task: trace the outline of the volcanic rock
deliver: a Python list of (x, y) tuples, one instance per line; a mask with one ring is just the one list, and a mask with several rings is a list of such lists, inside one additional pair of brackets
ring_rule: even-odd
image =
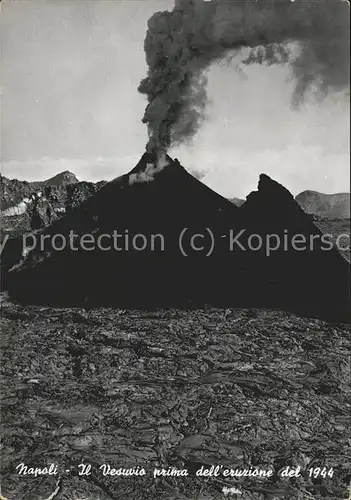
[(24, 181), (20, 181), (16, 179), (10, 179), (0, 174), (0, 208), (1, 212), (19, 204), (23, 199), (28, 198), (32, 195), (34, 190), (32, 185), (28, 182)]
[[(160, 169), (152, 155), (144, 154), (137, 166), (130, 172), (110, 182), (63, 217), (36, 233), (36, 246), (9, 274), (8, 289), (12, 297), (24, 302), (62, 305), (119, 306), (127, 307), (202, 306), (207, 305), (282, 308), (314, 316), (346, 319), (348, 312), (348, 265), (335, 249), (323, 250), (321, 241), (322, 233), (298, 205), (288, 190), (265, 175), (261, 174), (257, 192), (251, 193), (240, 208), (213, 191), (187, 172), (177, 161), (167, 157), (168, 164)], [(314, 235), (314, 246), (303, 251), (294, 249), (292, 242), (295, 235), (303, 235), (307, 241)], [(279, 248), (267, 254), (267, 238), (270, 234), (272, 241), (280, 238)], [(72, 232), (75, 236), (75, 248), (68, 242)], [(89, 239), (89, 249), (76, 242)], [(240, 245), (232, 243), (235, 236), (240, 236)], [(116, 249), (113, 236), (117, 232), (119, 236)], [(58, 239), (62, 249), (55, 247)], [(183, 245), (178, 244), (183, 233)], [(191, 249), (190, 240), (193, 235), (193, 245)]]

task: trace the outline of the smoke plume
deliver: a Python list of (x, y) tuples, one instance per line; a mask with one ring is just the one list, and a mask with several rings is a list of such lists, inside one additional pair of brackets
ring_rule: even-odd
[(157, 151), (156, 161), (153, 163), (147, 163), (145, 169), (140, 172), (131, 174), (129, 176), (129, 185), (133, 185), (135, 183), (148, 183), (153, 181), (155, 175), (168, 165), (168, 161), (165, 153), (161, 150)]
[(289, 62), (296, 81), (293, 104), (298, 106), (311, 86), (317, 88), (322, 96), (333, 90), (340, 90), (349, 85), (349, 3), (344, 0), (209, 0), (175, 0), (173, 11), (157, 12), (150, 18), (144, 46), (148, 68), (147, 77), (141, 81), (138, 91), (147, 96), (148, 102), (143, 121), (148, 126), (149, 140), (146, 150), (164, 152), (170, 147), (192, 137), (197, 131), (203, 120), (206, 101), (206, 69), (215, 61), (230, 55), (234, 51), (246, 47), (251, 49), (245, 64), (264, 62), (271, 64)]

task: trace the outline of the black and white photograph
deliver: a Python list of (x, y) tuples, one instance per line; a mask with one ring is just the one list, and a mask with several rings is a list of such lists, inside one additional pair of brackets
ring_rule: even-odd
[(1, 0), (1, 11), (0, 333), (1, 374), (0, 401), (0, 500), (351, 500), (350, 391), (350, 345), (351, 323), (350, 266), (350, 9), (349, 0)]

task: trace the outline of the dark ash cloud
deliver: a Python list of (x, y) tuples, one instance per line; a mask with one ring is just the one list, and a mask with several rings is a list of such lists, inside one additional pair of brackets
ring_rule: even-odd
[[(143, 121), (148, 126), (149, 138), (147, 149), (165, 151), (171, 146), (190, 138), (196, 133), (203, 120), (206, 103), (206, 69), (215, 61), (226, 56), (230, 52), (246, 47), (253, 48), (245, 64), (264, 62), (272, 64), (290, 62), (296, 82), (293, 104), (298, 106), (310, 86), (316, 86), (323, 97), (330, 89), (339, 90), (349, 84), (349, 3), (343, 0), (317, 0), (313, 2), (306, 0), (249, 0), (245, 1), (229, 0), (214, 0), (207, 2), (200, 0), (176, 0), (172, 11), (157, 12), (150, 18), (144, 46), (148, 71), (147, 77), (140, 83), (139, 92), (147, 96), (148, 102)], [(295, 50), (291, 51), (291, 44), (295, 44)]]

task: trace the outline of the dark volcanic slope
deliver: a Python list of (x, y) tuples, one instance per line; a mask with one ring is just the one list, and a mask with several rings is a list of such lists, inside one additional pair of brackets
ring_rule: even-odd
[(350, 218), (350, 193), (325, 194), (308, 190), (297, 195), (295, 199), (306, 212), (330, 219), (339, 218)]
[[(147, 168), (147, 161), (152, 159), (145, 154), (137, 166), (128, 174), (120, 177), (109, 183), (65, 217), (43, 230), (42, 235), (59, 233), (68, 236), (71, 229), (78, 235), (94, 234), (95, 238), (102, 234), (111, 234), (115, 231), (130, 238), (135, 234), (143, 234), (149, 242), (152, 234), (163, 234), (164, 252), (158, 244), (153, 252), (124, 251), (70, 251), (52, 252), (49, 239), (44, 252), (34, 251), (17, 272), (12, 273), (11, 291), (16, 296), (26, 292), (36, 301), (56, 299), (60, 302), (79, 303), (86, 301), (106, 303), (112, 301), (125, 304), (132, 302), (146, 305), (149, 298), (151, 303), (171, 303), (182, 300), (186, 303), (197, 295), (191, 289), (202, 281), (205, 288), (207, 278), (203, 272), (206, 258), (183, 257), (179, 251), (178, 238), (183, 228), (188, 227), (204, 232), (204, 227), (216, 228), (218, 234), (235, 219), (238, 208), (191, 176), (175, 161), (156, 174), (154, 180), (149, 182), (139, 182)], [(31, 285), (35, 273), (36, 286)], [(119, 246), (125, 247), (123, 239)]]
[[(187, 172), (179, 163), (168, 158), (170, 164), (160, 171), (153, 173), (152, 156), (145, 154), (137, 166), (129, 173), (109, 183), (65, 217), (39, 232), (37, 236), (47, 235), (44, 246), (32, 251), (21, 266), (11, 272), (8, 287), (12, 296), (24, 301), (41, 303), (140, 306), (202, 305), (206, 304), (288, 308), (319, 316), (344, 317), (348, 304), (348, 265), (336, 250), (322, 251), (320, 241), (322, 234), (294, 200), (289, 191), (265, 175), (261, 175), (257, 192), (251, 193), (240, 209), (204, 185)], [(119, 250), (80, 249), (73, 251), (67, 248), (61, 251), (53, 249), (50, 236), (58, 234), (67, 241), (71, 230), (77, 235), (89, 234), (96, 241), (100, 235), (103, 247), (113, 244), (112, 234), (115, 230), (121, 236), (117, 243)], [(265, 239), (268, 234), (275, 234), (289, 243), (296, 233), (309, 238), (312, 234), (316, 238), (313, 251), (294, 251), (289, 245), (266, 256), (265, 241), (260, 251), (255, 250), (259, 238)], [(143, 234), (148, 251), (134, 250), (130, 243), (135, 234)], [(195, 245), (204, 245), (205, 251), (189, 251), (189, 237), (200, 233), (206, 236), (202, 239), (197, 238)], [(183, 243), (188, 256), (183, 256), (179, 246), (179, 236), (187, 228)], [(240, 233), (240, 245), (230, 246), (231, 230), (234, 235)], [(154, 234), (163, 236), (163, 250), (159, 238), (152, 240)], [(205, 256), (212, 244), (214, 251), (210, 256)], [(126, 234), (130, 249), (126, 249)], [(212, 230), (212, 240), (208, 230)]]

